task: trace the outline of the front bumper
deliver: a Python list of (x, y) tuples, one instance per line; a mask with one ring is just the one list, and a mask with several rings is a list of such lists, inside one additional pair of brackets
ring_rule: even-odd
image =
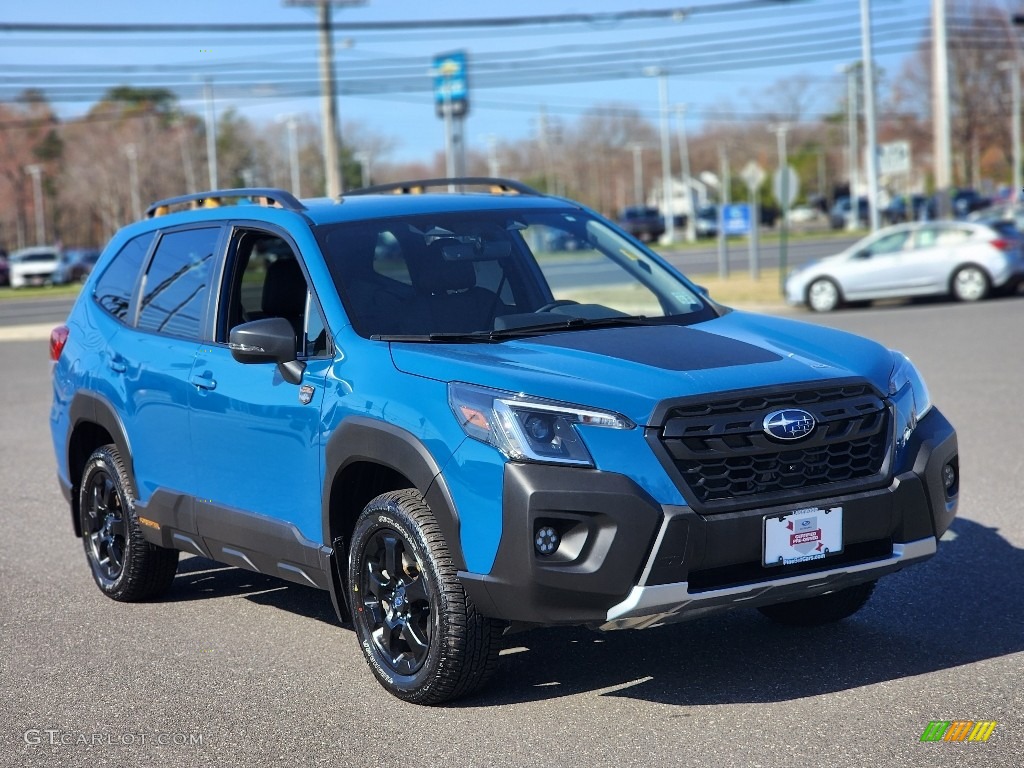
[[(891, 483), (885, 487), (790, 504), (703, 515), (686, 506), (660, 505), (632, 480), (616, 473), (530, 464), (508, 463), (504, 477), (502, 539), (490, 574), (459, 573), (467, 593), (484, 615), (531, 625), (582, 624), (605, 630), (653, 626), (739, 605), (754, 606), (813, 596), (869, 581), (930, 557), (956, 513), (959, 480), (947, 494), (942, 471), (948, 463), (958, 469), (956, 433), (939, 411), (934, 409), (919, 423), (898, 457)], [(761, 565), (764, 517), (811, 506), (843, 506), (843, 552), (820, 560), (768, 568)], [(538, 555), (533, 544), (535, 531), (547, 524), (557, 529), (562, 541), (555, 555)]]

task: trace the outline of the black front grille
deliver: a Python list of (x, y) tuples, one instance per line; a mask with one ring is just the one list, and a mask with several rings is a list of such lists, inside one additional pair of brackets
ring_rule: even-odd
[[(691, 399), (668, 404), (657, 439), (680, 477), (684, 491), (693, 505), (708, 511), (724, 511), (763, 502), (770, 503), (845, 492), (885, 478), (890, 432), (890, 412), (884, 400), (865, 381), (822, 387), (761, 391), (753, 390), (710, 401)], [(798, 408), (813, 414), (817, 425), (808, 437), (790, 443), (767, 435), (763, 428), (765, 417), (774, 410)]]

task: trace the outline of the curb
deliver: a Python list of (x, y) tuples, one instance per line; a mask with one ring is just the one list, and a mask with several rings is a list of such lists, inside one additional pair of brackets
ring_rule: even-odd
[(0, 342), (11, 341), (32, 341), (49, 340), (51, 330), (61, 323), (57, 321), (49, 323), (42, 323), (26, 325), (12, 326), (0, 326)]

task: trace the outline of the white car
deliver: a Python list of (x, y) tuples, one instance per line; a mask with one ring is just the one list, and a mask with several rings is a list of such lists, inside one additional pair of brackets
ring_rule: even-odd
[(10, 287), (16, 288), (32, 285), (42, 285), (52, 283), (59, 264), (59, 252), (55, 247), (37, 246), (14, 251), (8, 258)]
[(882, 229), (864, 238), (840, 253), (808, 264), (792, 272), (787, 278), (785, 290), (787, 302), (821, 312), (831, 311), (845, 302), (922, 296), (949, 295), (963, 301), (977, 301), (996, 291), (1015, 288), (1024, 278), (1024, 236), (1011, 223), (983, 224), (959, 221), (932, 221), (901, 224)]

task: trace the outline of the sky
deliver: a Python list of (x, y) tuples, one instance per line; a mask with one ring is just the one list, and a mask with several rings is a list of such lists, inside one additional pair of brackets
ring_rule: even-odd
[[(656, 0), (519, 0), (515, 3), (400, 0), (371, 0), (362, 5), (334, 9), (340, 121), (390, 140), (386, 162), (430, 162), (444, 147), (444, 127), (435, 113), (431, 68), (435, 57), (453, 51), (466, 51), (470, 106), (465, 125), (467, 147), (484, 152), (489, 141), (510, 142), (537, 135), (540, 126), (572, 125), (591, 108), (611, 105), (632, 108), (656, 123), (660, 104), (658, 79), (643, 74), (654, 67), (666, 72), (669, 106), (685, 104), (688, 131), (727, 113), (735, 120), (758, 121), (788, 91), (800, 91), (807, 117), (836, 111), (845, 89), (842, 67), (861, 58), (860, 2), (853, 0), (694, 0), (681, 6)], [(211, 82), (218, 114), (231, 107), (255, 122), (278, 120), (291, 113), (320, 118), (316, 31), (273, 29), (259, 32), (173, 33), (11, 30), (3, 24), (163, 24), (250, 23), (276, 25), (316, 22), (315, 9), (288, 5), (286, 0), (97, 0), (39, 0), (31, 4), (6, 1), (0, 15), (0, 101), (10, 100), (27, 86), (41, 87), (63, 118), (81, 114), (112, 85), (171, 87), (185, 108), (203, 114), (203, 82)], [(871, 0), (875, 64), (892, 76), (928, 32), (929, 0)], [(374, 29), (345, 27), (370, 23), (547, 16), (588, 14), (584, 22), (458, 28)], [(685, 13), (619, 20), (616, 13), (685, 8)]]

